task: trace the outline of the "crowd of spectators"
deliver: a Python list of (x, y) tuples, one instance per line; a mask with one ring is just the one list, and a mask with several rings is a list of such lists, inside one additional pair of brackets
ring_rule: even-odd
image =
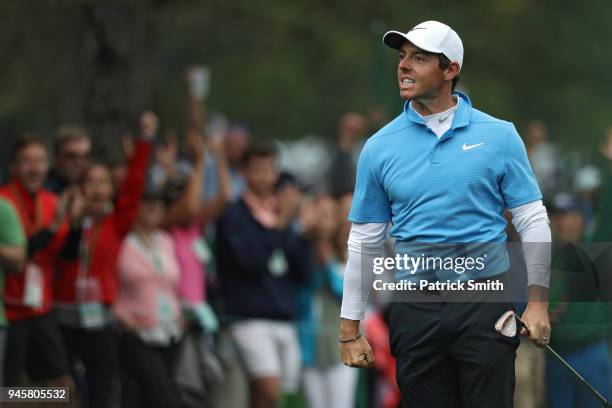
[[(97, 160), (89, 131), (77, 125), (61, 125), (55, 133), (51, 152), (42, 138), (29, 134), (18, 139), (11, 150), (10, 177), (0, 189), (0, 295), (0, 373), (3, 386), (61, 386), (70, 389), (73, 407), (249, 407), (306, 406), (314, 408), (398, 407), (399, 399), (389, 347), (384, 305), (374, 303), (363, 326), (375, 350), (376, 366), (360, 373), (339, 363), (337, 329), (350, 224), (347, 220), (354, 182), (356, 160), (367, 135), (381, 123), (354, 112), (343, 114), (329, 156), (324, 178), (306, 181), (296, 172), (281, 171), (278, 144), (255, 138), (247, 126), (206, 113), (203, 94), (191, 94), (185, 135), (161, 134), (159, 119), (152, 111), (141, 114), (138, 137), (119, 136), (125, 160), (109, 163)], [(560, 270), (575, 269), (577, 253), (562, 245), (588, 240), (610, 242), (612, 191), (608, 185), (612, 150), (612, 131), (603, 143), (599, 160), (568, 161), (550, 140), (543, 122), (535, 121), (526, 126), (525, 140), (533, 168), (545, 196), (558, 244)], [(602, 388), (610, 387), (609, 314), (596, 299), (576, 306), (567, 301), (553, 274), (552, 304), (553, 341), (589, 376), (590, 369)], [(560, 368), (526, 343), (521, 346), (517, 368), (517, 407), (538, 406), (548, 383), (548, 399), (552, 407), (560, 389), (569, 394), (573, 387)], [(585, 406), (587, 397), (577, 391), (571, 396)], [(560, 275), (557, 281), (568, 285), (573, 276)], [(589, 330), (583, 328), (575, 329), (587, 319)]]

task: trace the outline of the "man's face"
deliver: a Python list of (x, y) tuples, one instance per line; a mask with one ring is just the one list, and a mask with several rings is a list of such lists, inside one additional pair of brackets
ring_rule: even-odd
[(244, 176), (249, 189), (256, 194), (261, 195), (271, 194), (274, 190), (275, 183), (277, 182), (278, 174), (276, 158), (272, 157), (258, 157), (256, 156), (249, 159), (244, 168)]
[(581, 214), (575, 211), (569, 211), (555, 214), (552, 218), (553, 229), (558, 240), (565, 243), (580, 241), (583, 233), (584, 220)]
[(86, 205), (86, 211), (91, 215), (98, 215), (102, 214), (109, 204), (112, 198), (113, 190), (111, 176), (109, 170), (105, 166), (99, 165), (94, 165), (85, 172), (83, 183), (83, 193)]
[(545, 126), (542, 122), (538, 121), (534, 121), (529, 124), (527, 130), (527, 137), (531, 145), (535, 146), (542, 143), (546, 141), (546, 130)]
[(240, 162), (245, 151), (248, 145), (250, 135), (246, 129), (237, 128), (229, 131), (226, 136), (224, 141), (225, 145), (225, 150), (226, 156), (229, 162), (233, 166), (237, 166)]
[(91, 144), (89, 140), (85, 139), (74, 139), (72, 140), (66, 140), (60, 147), (55, 158), (54, 166), (59, 175), (65, 180), (71, 184), (80, 182), (89, 164), (89, 159), (91, 151)]
[(357, 113), (349, 112), (342, 116), (339, 122), (339, 131), (338, 135), (339, 147), (342, 149), (351, 149), (365, 133), (366, 122), (363, 116)]
[(427, 52), (419, 48), (415, 47), (411, 42), (405, 41), (400, 48), (397, 72), (400, 95), (404, 100), (411, 99), (427, 99), (434, 98), (445, 83), (445, 75), (439, 66), (439, 59), (438, 55)]
[(25, 188), (30, 193), (35, 193), (41, 188), (47, 175), (49, 165), (47, 152), (45, 147), (37, 143), (33, 143), (28, 145), (21, 149), (17, 156), (13, 165), (13, 175)]
[(358, 136), (358, 137), (362, 136), (365, 132), (365, 128), (366, 124), (364, 117), (358, 113), (354, 113), (350, 112), (343, 115), (340, 121), (340, 133), (345, 133)]

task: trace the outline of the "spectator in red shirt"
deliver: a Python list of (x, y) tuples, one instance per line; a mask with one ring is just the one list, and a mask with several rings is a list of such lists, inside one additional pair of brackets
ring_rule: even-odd
[(82, 215), (72, 223), (69, 235), (58, 262), (58, 276), (55, 296), (57, 316), (70, 359), (73, 363), (78, 356), (85, 367), (88, 407), (110, 407), (113, 396), (113, 383), (116, 379), (117, 367), (117, 336), (111, 324), (111, 307), (117, 292), (117, 260), (123, 239), (130, 230), (137, 216), (140, 198), (144, 189), (146, 173), (151, 145), (150, 141), (157, 131), (158, 119), (153, 113), (145, 112), (141, 118), (142, 137), (135, 144), (126, 176), (113, 204), (113, 190), (110, 170), (103, 164), (93, 164), (85, 173), (82, 185), (83, 195)]
[(28, 240), (27, 261), (19, 274), (7, 276), (5, 290), (6, 313), (10, 324), (7, 341), (6, 358), (4, 368), (6, 386), (19, 386), (23, 371), (27, 371), (31, 380), (54, 386), (72, 387), (72, 381), (68, 373), (67, 360), (60, 333), (51, 312), (53, 281), (54, 261), (66, 235), (67, 229), (64, 219), (73, 191), (67, 191), (58, 202), (57, 197), (52, 193), (42, 188), (48, 169), (48, 155), (44, 142), (34, 137), (26, 137), (19, 140), (12, 149), (11, 181), (0, 189), (0, 195), (10, 201), (16, 209)]

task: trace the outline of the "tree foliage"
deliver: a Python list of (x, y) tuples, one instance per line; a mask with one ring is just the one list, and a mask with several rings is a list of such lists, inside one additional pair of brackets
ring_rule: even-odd
[(0, 3), (0, 90), (0, 130), (7, 141), (28, 128), (49, 136), (57, 125), (67, 121), (87, 124), (102, 146), (112, 150), (122, 129), (127, 129), (142, 108), (157, 109), (165, 126), (181, 130), (184, 125), (186, 91), (184, 81), (185, 66), (206, 63), (213, 72), (209, 108), (226, 113), (230, 118), (248, 123), (259, 137), (296, 138), (310, 133), (332, 135), (338, 115), (347, 110), (367, 111), (381, 105), (391, 117), (402, 109), (395, 83), (396, 54), (382, 45), (381, 36), (386, 29), (406, 30), (422, 20), (436, 19), (452, 25), (463, 39), (466, 54), (460, 84), (467, 89), (475, 106), (492, 114), (516, 122), (519, 128), (529, 119), (539, 117), (550, 125), (552, 137), (569, 147), (583, 147), (596, 144), (610, 121), (612, 56), (607, 50), (607, 40), (612, 37), (612, 3), (604, 0), (576, 2), (509, 0), (463, 0), (444, 3), (421, 0), (386, 0), (377, 2), (362, 0), (258, 0), (163, 0), (102, 1), (86, 0), (11, 0)]

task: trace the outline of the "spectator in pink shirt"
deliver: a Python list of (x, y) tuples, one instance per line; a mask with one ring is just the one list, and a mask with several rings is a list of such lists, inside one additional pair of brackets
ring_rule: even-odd
[(119, 259), (118, 268), (120, 284), (118, 296), (113, 310), (123, 330), (120, 342), (120, 359), (129, 381), (123, 394), (129, 401), (124, 401), (124, 406), (137, 407), (180, 407), (178, 394), (172, 380), (172, 371), (178, 342), (182, 334), (182, 320), (178, 296), (178, 286), (180, 274), (171, 237), (159, 228), (164, 216), (164, 206), (160, 195), (146, 192), (141, 202), (140, 213), (134, 229), (125, 239)]
[[(200, 316), (205, 302), (205, 269), (211, 255), (210, 251), (204, 239), (204, 228), (207, 223), (215, 220), (229, 203), (230, 183), (229, 170), (221, 138), (208, 139), (205, 143), (203, 136), (199, 131), (192, 129), (187, 132), (186, 139), (186, 149), (187, 156), (191, 163), (192, 170), (189, 175), (171, 175), (166, 182), (164, 197), (169, 206), (162, 223), (163, 227), (167, 229), (173, 240), (177, 259), (181, 272), (181, 278), (179, 284), (179, 293), (184, 307), (188, 310), (190, 315)], [(204, 180), (205, 159), (207, 150), (215, 158), (218, 189), (216, 196), (206, 200), (202, 200), (202, 185), (209, 180)]]

